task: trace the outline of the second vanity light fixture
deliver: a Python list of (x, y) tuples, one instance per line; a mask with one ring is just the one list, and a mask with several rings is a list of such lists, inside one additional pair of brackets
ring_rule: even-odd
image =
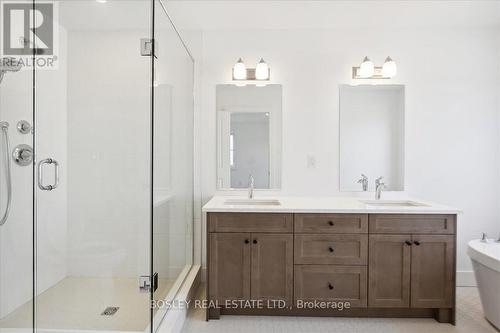
[(389, 79), (397, 75), (397, 66), (394, 60), (393, 60), (388, 56), (385, 61), (382, 67), (376, 67), (372, 61), (366, 56), (359, 67), (352, 67), (352, 79)]
[(262, 57), (258, 64), (257, 64), (255, 68), (247, 68), (242, 59), (240, 58), (233, 67), (232, 76), (233, 81), (245, 84), (250, 81), (256, 81), (257, 86), (263, 85), (270, 80), (270, 69), (268, 65)]

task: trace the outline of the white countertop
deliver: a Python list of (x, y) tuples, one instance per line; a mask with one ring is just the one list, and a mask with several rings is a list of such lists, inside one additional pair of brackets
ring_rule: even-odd
[[(244, 197), (228, 196), (215, 196), (203, 206), (203, 212), (263, 212), (310, 213), (355, 213), (400, 214), (458, 214), (462, 212), (458, 209), (418, 199), (409, 198), (405, 197), (398, 200), (401, 200), (414, 202), (425, 205), (419, 206), (403, 207), (399, 206), (393, 207), (369, 207), (361, 201), (369, 199), (368, 198), (340, 197), (285, 197), (281, 196), (269, 197), (258, 197), (253, 200), (279, 200), (280, 205), (249, 205), (227, 204), (226, 200), (245, 199)], [(389, 200), (381, 200), (381, 202), (396, 200), (393, 198)]]

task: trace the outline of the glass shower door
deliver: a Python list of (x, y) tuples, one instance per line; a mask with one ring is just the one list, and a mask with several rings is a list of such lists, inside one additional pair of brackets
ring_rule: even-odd
[[(126, 0), (104, 1), (87, 0), (35, 1), (19, 1), (29, 28), (33, 35), (16, 37), (22, 47), (35, 48), (36, 56), (26, 55), (38, 67), (19, 68), (2, 64), (0, 70), (0, 222), (8, 211), (6, 222), (0, 225), (0, 333), (15, 332), (93, 331), (148, 332), (156, 330), (166, 311), (151, 306), (151, 300), (168, 300), (174, 297), (192, 265), (193, 169), (193, 60), (170, 20), (161, 1)], [(155, 22), (156, 53), (154, 59), (149, 49), (152, 37), (152, 18)]]
[[(30, 161), (32, 157), (33, 137), (29, 126), (33, 123), (33, 111), (32, 70), (15, 62), (20, 56), (0, 54), (0, 333), (6, 333), (16, 331), (31, 331), (33, 324), (33, 202), (33, 165)], [(0, 0), (1, 11), (5, 12), (15, 8)], [(5, 42), (0, 36), (0, 43)], [(0, 25), (5, 23), (0, 19)], [(17, 158), (13, 157), (14, 152)]]
[[(121, 1), (67, 0), (54, 2), (54, 33), (56, 68), (37, 68), (35, 81), (36, 97), (35, 103), (36, 205), (36, 233), (35, 326), (38, 331), (107, 331), (145, 332), (151, 328), (150, 290), (147, 286), (151, 267), (151, 56), (143, 52), (144, 40), (151, 39), (151, 1)], [(35, 1), (35, 8), (42, 10), (45, 2)], [(37, 55), (37, 59), (44, 59), (49, 54), (42, 52)]]
[(153, 120), (153, 196), (154, 200), (153, 217), (153, 273), (158, 275), (158, 287), (154, 293), (153, 326), (155, 330), (168, 309), (162, 306), (165, 300), (172, 301), (192, 266), (193, 250), (193, 93), (194, 61), (167, 13), (166, 1), (155, 0), (155, 21), (154, 30), (155, 48), (153, 86), (154, 99)]

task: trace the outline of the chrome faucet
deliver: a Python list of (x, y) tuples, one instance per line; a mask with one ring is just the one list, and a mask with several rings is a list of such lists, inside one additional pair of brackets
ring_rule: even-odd
[(363, 191), (367, 191), (368, 189), (368, 177), (366, 175), (362, 174), (361, 173), (361, 178), (356, 182), (362, 184), (362, 189)]
[(500, 232), (498, 238), (495, 242), (500, 243)]
[(375, 189), (376, 187), (375, 194), (375, 199), (380, 201), (381, 195), (382, 190), (386, 188), (385, 182), (384, 184), (382, 181), (383, 177), (381, 176), (375, 180)]
[(253, 193), (254, 189), (254, 178), (250, 173), (249, 177), (248, 190), (248, 199), (253, 199), (254, 195)]
[(484, 243), (488, 242), (487, 234), (483, 232), (482, 235), (481, 242), (486, 242)]

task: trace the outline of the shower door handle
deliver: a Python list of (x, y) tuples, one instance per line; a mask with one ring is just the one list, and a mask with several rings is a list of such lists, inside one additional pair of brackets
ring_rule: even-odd
[[(50, 191), (57, 188), (59, 184), (59, 164), (56, 160), (49, 158), (41, 160), (38, 164), (38, 186), (41, 190)], [(43, 180), (43, 168), (44, 164), (53, 164), (54, 166), (54, 184), (50, 185), (44, 185)]]

